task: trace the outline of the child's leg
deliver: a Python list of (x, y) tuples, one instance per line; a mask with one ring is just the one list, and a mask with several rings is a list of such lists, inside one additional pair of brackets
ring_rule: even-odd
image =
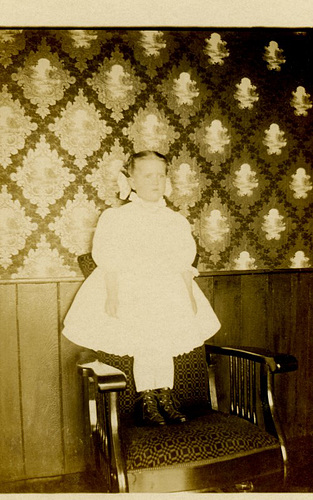
[(133, 372), (137, 392), (165, 387), (172, 388), (174, 379), (174, 362), (172, 357), (164, 356), (164, 353), (160, 354), (156, 352), (152, 352), (147, 355), (146, 353), (142, 356), (135, 356)]
[(140, 395), (137, 401), (137, 407), (138, 419), (140, 423), (146, 423), (154, 425), (164, 425), (166, 421), (174, 423), (181, 423), (186, 422), (187, 418), (176, 409), (172, 398), (171, 389), (173, 388), (174, 376), (174, 359), (170, 357), (153, 352), (147, 355), (134, 357), (134, 366), (133, 371), (136, 388)]

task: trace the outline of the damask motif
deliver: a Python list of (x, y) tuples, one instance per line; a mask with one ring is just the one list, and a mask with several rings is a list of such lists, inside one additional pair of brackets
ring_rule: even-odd
[(157, 70), (169, 61), (171, 55), (176, 47), (171, 35), (165, 31), (155, 30), (142, 30), (138, 31), (128, 31), (124, 37), (130, 44), (133, 48), (134, 56), (141, 64), (147, 68), (146, 73), (152, 78), (157, 75)]
[(311, 178), (306, 172), (304, 168), (298, 168), (295, 174), (292, 174), (291, 177), (292, 179), (289, 185), (293, 193), (294, 198), (299, 199), (301, 198), (306, 199), (308, 196), (308, 192), (312, 190), (312, 185)]
[(42, 135), (34, 150), (30, 149), (24, 158), (22, 167), (18, 167), (16, 173), (11, 173), (11, 179), (16, 182), (18, 186), (22, 187), (24, 197), (34, 204), (38, 207), (36, 211), (42, 218), (49, 214), (49, 205), (53, 204), (63, 196), (64, 190), (69, 184), (75, 180), (75, 175), (70, 173), (68, 168), (64, 167), (62, 158), (59, 157), (56, 150), (51, 151), (50, 146), (46, 141), (45, 136)]
[(24, 30), (20, 29), (0, 29), (0, 62), (6, 69), (12, 62), (12, 56), (16, 55), (25, 48), (25, 43)]
[(96, 108), (94, 104), (90, 105), (81, 88), (78, 95), (74, 100), (74, 103), (69, 102), (61, 114), (61, 118), (56, 118), (54, 123), (49, 125), (49, 129), (55, 133), (60, 138), (61, 146), (71, 154), (75, 156), (74, 164), (81, 170), (86, 166), (86, 157), (90, 156), (100, 148), (101, 140), (106, 138), (112, 131), (112, 127), (106, 125), (106, 121), (100, 118), (100, 113)]
[(262, 258), (262, 250), (258, 244), (253, 241), (249, 235), (249, 231), (241, 233), (240, 239), (237, 243), (233, 243), (229, 255), (229, 262), (227, 268), (228, 269), (242, 270), (247, 269), (253, 270), (254, 269), (264, 269), (266, 266), (264, 261)]
[(287, 61), (286, 60), (283, 55), (283, 50), (279, 48), (278, 43), (275, 41), (270, 41), (269, 45), (265, 48), (264, 56), (264, 60), (268, 63), (266, 67), (270, 70), (280, 71), (281, 69), (281, 65), (285, 63)]
[(50, 112), (48, 107), (53, 105), (64, 97), (64, 91), (71, 85), (75, 83), (75, 77), (71, 76), (68, 70), (64, 70), (57, 54), (52, 54), (50, 48), (47, 44), (44, 38), (36, 53), (32, 51), (26, 60), (23, 68), (19, 68), (17, 73), (12, 73), (12, 79), (18, 83), (23, 89), (24, 96), (37, 106), (37, 113), (44, 119)]
[(140, 43), (143, 49), (146, 56), (151, 57), (159, 57), (161, 49), (166, 49), (166, 42), (164, 38), (164, 33), (157, 31), (148, 31), (142, 30), (140, 33), (141, 37), (140, 39)]
[(286, 146), (288, 142), (284, 138), (284, 132), (280, 130), (279, 124), (272, 123), (269, 128), (270, 129), (265, 130), (263, 143), (267, 148), (267, 153), (270, 155), (280, 155), (282, 148)]
[(123, 111), (126, 110), (135, 103), (137, 95), (146, 88), (146, 84), (141, 82), (139, 77), (137, 77), (129, 61), (125, 61), (118, 49), (112, 55), (111, 59), (105, 58), (103, 63), (100, 66), (98, 72), (93, 74), (93, 77), (87, 79), (87, 84), (91, 86), (98, 94), (99, 101), (105, 105), (108, 109), (112, 109), (111, 115), (118, 123), (123, 117)]
[(48, 226), (50, 230), (54, 231), (61, 241), (62, 246), (69, 250), (73, 254), (78, 255), (86, 253), (90, 250), (93, 235), (96, 224), (100, 214), (100, 209), (98, 208), (93, 200), (88, 200), (88, 196), (84, 193), (82, 185), (80, 186), (77, 194), (75, 195), (73, 200), (68, 200), (65, 206), (61, 210), (61, 215), (55, 218), (55, 221), (50, 223)]
[(235, 267), (234, 265), (235, 270), (256, 269), (258, 268), (255, 264), (255, 258), (251, 257), (249, 252), (247, 251), (241, 251), (238, 257), (234, 259), (234, 261)]
[(299, 152), (299, 154), (294, 162), (288, 170), (288, 172), (278, 180), (277, 185), (284, 194), (280, 197), (286, 201), (296, 212), (296, 217), (302, 222), (305, 215), (306, 211), (310, 211), (310, 206), (313, 202), (313, 196), (312, 167), (303, 154)]
[(189, 116), (194, 116), (198, 111), (199, 112), (203, 103), (210, 96), (210, 92), (207, 89), (206, 85), (204, 85), (194, 69), (191, 68), (186, 58), (184, 58), (178, 67), (174, 67), (171, 71), (166, 81), (156, 87), (163, 94), (167, 96), (167, 103), (169, 108), (173, 110), (175, 114), (180, 115), (180, 122), (185, 128), (190, 122)]
[[(279, 182), (282, 176), (286, 174), (291, 167), (294, 153), (298, 146), (295, 140), (295, 137), (290, 134), (288, 128), (282, 123), (270, 124), (269, 121), (260, 122), (260, 128), (251, 131), (251, 138), (250, 145), (257, 144), (257, 156), (259, 164), (263, 174), (268, 178), (274, 179), (274, 183)], [(297, 154), (301, 154), (300, 149)]]
[(230, 227), (238, 227), (237, 226), (227, 207), (222, 204), (217, 192), (215, 190), (209, 204), (205, 203), (200, 215), (200, 219), (194, 222), (194, 231), (199, 239), (199, 243), (210, 255), (210, 260), (215, 264), (221, 260), (221, 254), (230, 244)]
[(25, 214), (25, 207), (22, 207), (19, 200), (13, 200), (12, 195), (8, 192), (6, 184), (2, 189), (0, 196), (0, 265), (6, 270), (12, 263), (12, 256), (17, 255), (20, 250), (24, 248), (28, 236), (39, 227), (36, 223), (31, 221), (31, 218)]
[(220, 65), (224, 64), (224, 59), (230, 55), (229, 50), (225, 47), (227, 46), (226, 42), (222, 40), (220, 33), (212, 33), (210, 37), (204, 40), (206, 44), (204, 49), (204, 53), (209, 57), (209, 62), (212, 64), (216, 64)]
[(114, 145), (111, 149), (110, 153), (104, 153), (102, 158), (97, 162), (98, 168), (92, 168), (92, 173), (87, 175), (86, 178), (87, 182), (91, 183), (93, 187), (97, 189), (97, 193), (99, 198), (105, 201), (106, 204), (110, 206), (117, 206), (121, 203), (117, 195), (119, 191), (118, 180), (119, 173), (123, 170), (125, 164), (128, 159), (128, 155), (125, 155), (123, 148), (120, 145), (118, 139), (116, 139)]
[(264, 244), (268, 244), (272, 257), (276, 257), (278, 249), (280, 251), (282, 247), (288, 240), (288, 235), (291, 235), (296, 227), (296, 225), (288, 214), (283, 204), (278, 202), (276, 197), (274, 194), (270, 199), (268, 203), (264, 204), (262, 208), (254, 219), (253, 228), (259, 236), (259, 243)]
[(290, 246), (286, 253), (283, 264), (287, 268), (305, 268), (312, 267), (313, 262), (312, 261), (312, 253), (310, 250), (310, 246), (299, 233), (294, 243), (290, 245)]
[(201, 199), (202, 191), (212, 183), (201, 170), (195, 158), (192, 157), (188, 152), (186, 144), (183, 144), (181, 152), (178, 157), (173, 157), (172, 161), (169, 167), (169, 176), (171, 180), (172, 192), (169, 198), (175, 206), (180, 208), (181, 213), (188, 217), (189, 214), (189, 208), (194, 206)]
[(222, 155), (223, 155), (226, 149), (226, 146), (229, 146), (230, 142), (230, 137), (227, 128), (223, 126), (220, 120), (215, 119), (211, 121), (210, 125), (205, 127), (205, 134), (204, 141), (208, 148), (209, 153), (212, 154), (216, 153)]
[(113, 34), (110, 32), (102, 30), (76, 29), (72, 29), (70, 30), (57, 30), (55, 34), (57, 38), (61, 39), (62, 45), (62, 49), (70, 55), (70, 57), (77, 60), (75, 64), (76, 68), (81, 72), (87, 68), (87, 61), (92, 59), (100, 54), (102, 45), (112, 38)]
[(263, 176), (257, 163), (248, 152), (247, 148), (243, 148), (242, 154), (234, 160), (230, 167), (229, 172), (221, 182), (221, 185), (226, 188), (232, 199), (237, 205), (240, 212), (243, 216), (248, 216), (253, 206), (261, 199), (263, 191), (270, 185), (269, 181)]
[(199, 148), (200, 154), (208, 161), (212, 163), (212, 167), (211, 168), (214, 173), (220, 172), (221, 164), (231, 157), (231, 134), (230, 125), (216, 105), (214, 107), (210, 115), (206, 115), (199, 128), (194, 133), (190, 134), (190, 139), (195, 141)]
[(259, 101), (259, 97), (256, 91), (256, 86), (252, 85), (250, 79), (246, 77), (241, 79), (240, 84), (236, 84), (237, 90), (234, 95), (235, 99), (239, 101), (238, 105), (240, 109), (252, 109), (255, 102)]
[(234, 179), (233, 184), (237, 191), (238, 196), (241, 197), (247, 196), (249, 197), (253, 195), (253, 191), (260, 186), (256, 176), (256, 172), (253, 171), (248, 163), (242, 163), (238, 170), (234, 172)]
[(308, 110), (312, 108), (312, 103), (310, 99), (310, 94), (306, 93), (305, 88), (302, 86), (298, 86), (296, 90), (292, 92), (291, 107), (292, 105), (295, 109), (294, 114), (297, 116), (307, 116), (308, 114)]
[(64, 263), (64, 258), (60, 256), (57, 249), (52, 249), (50, 244), (46, 240), (46, 236), (41, 234), (40, 242), (36, 245), (36, 249), (31, 249), (26, 257), (25, 257), (23, 266), (18, 268), (16, 273), (12, 273), (12, 279), (27, 278), (38, 278), (47, 277), (51, 278), (66, 277), (75, 277), (76, 275), (75, 271), (72, 271), (69, 266)]
[(307, 257), (305, 255), (303, 251), (296, 251), (293, 257), (290, 259), (291, 263), (290, 267), (293, 268), (305, 268), (310, 267), (310, 259)]
[(286, 225), (284, 221), (284, 216), (280, 215), (278, 209), (272, 207), (267, 214), (263, 216), (264, 220), (261, 227), (265, 234), (266, 239), (271, 240), (273, 239), (278, 240), (281, 238), (281, 232), (286, 230)]
[(12, 163), (11, 156), (16, 154), (24, 147), (26, 137), (30, 135), (32, 131), (37, 130), (37, 124), (31, 121), (30, 117), (26, 116), (24, 108), (21, 105), (19, 100), (13, 100), (13, 96), (8, 91), (8, 85), (3, 85), (0, 95), (0, 165), (5, 168)]
[(170, 146), (180, 135), (171, 124), (169, 126), (169, 121), (162, 110), (159, 110), (157, 105), (151, 98), (144, 109), (140, 108), (138, 112), (134, 117), (133, 123), (123, 129), (123, 134), (127, 136), (133, 143), (134, 151), (138, 152), (142, 150), (156, 150), (163, 154), (167, 154), (169, 152)]

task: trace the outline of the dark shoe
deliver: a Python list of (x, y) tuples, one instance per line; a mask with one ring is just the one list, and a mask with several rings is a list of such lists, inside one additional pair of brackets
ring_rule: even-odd
[(163, 416), (159, 413), (158, 400), (155, 391), (151, 390), (147, 390), (142, 392), (139, 397), (136, 401), (136, 409), (135, 409), (137, 424), (140, 425), (150, 425), (159, 426), (167, 424)]
[(158, 400), (160, 408), (163, 414), (167, 420), (171, 423), (183, 423), (187, 422), (187, 417), (181, 413), (176, 409), (175, 404), (172, 397), (171, 390), (167, 388), (162, 388), (164, 389), (159, 389), (158, 394)]

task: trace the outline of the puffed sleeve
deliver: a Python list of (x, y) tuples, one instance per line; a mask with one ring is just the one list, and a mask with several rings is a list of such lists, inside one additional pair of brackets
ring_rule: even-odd
[(92, 249), (92, 256), (97, 266), (106, 272), (119, 270), (123, 261), (123, 254), (122, 256), (123, 246), (121, 240), (119, 219), (121, 219), (117, 208), (107, 208), (101, 215), (98, 222), (94, 235)]

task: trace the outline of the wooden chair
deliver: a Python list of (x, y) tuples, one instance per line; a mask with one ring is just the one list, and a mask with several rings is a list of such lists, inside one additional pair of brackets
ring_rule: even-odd
[[(104, 491), (119, 492), (229, 491), (252, 490), (254, 485), (272, 478), (276, 481), (288, 476), (288, 461), (285, 440), (274, 402), (274, 375), (297, 370), (297, 361), (293, 356), (285, 354), (273, 354), (266, 351), (249, 347), (223, 347), (207, 344), (187, 354), (175, 358), (174, 394), (181, 408), (189, 417), (188, 423), (156, 427), (137, 427), (134, 421), (134, 403), (136, 394), (132, 372), (133, 358), (126, 356), (121, 357), (99, 352), (95, 353), (85, 352), (77, 366), (82, 377), (86, 430), (89, 445), (88, 452), (88, 465), (95, 471)], [(80, 264), (86, 277), (94, 266), (88, 255), (80, 259)], [(82, 261), (89, 263), (84, 268)]]

